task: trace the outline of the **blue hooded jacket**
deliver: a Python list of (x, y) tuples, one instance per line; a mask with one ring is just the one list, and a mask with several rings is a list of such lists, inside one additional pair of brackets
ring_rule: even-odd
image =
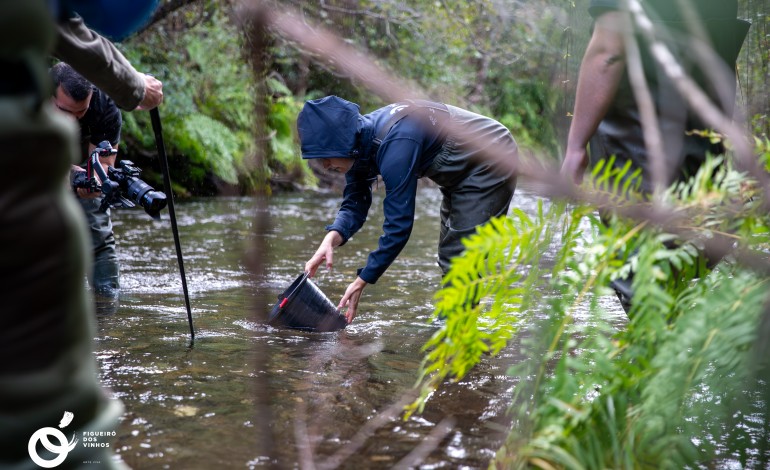
[(357, 135), (361, 127), (362, 118), (359, 112), (360, 107), (356, 104), (335, 96), (328, 96), (321, 99), (307, 101), (299, 114), (297, 121), (297, 128), (301, 143), (301, 151), (303, 159), (345, 157), (354, 157), (353, 152), (356, 146)]
[(413, 228), (417, 182), (442, 148), (445, 139), (443, 128), (448, 112), (429, 111), (437, 118), (426, 119), (414, 109), (425, 109), (414, 103), (402, 103), (392, 104), (361, 116), (358, 105), (334, 96), (330, 96), (317, 100), (308, 101), (299, 115), (297, 123), (303, 158), (356, 157), (355, 165), (347, 172), (343, 200), (335, 221), (325, 229), (340, 232), (344, 243), (364, 225), (372, 200), (372, 185), (380, 175), (387, 191), (383, 203), (384, 222), (378, 248), (369, 255), (366, 266), (358, 270), (358, 274), (366, 283), (374, 284), (396, 258), (408, 241)]

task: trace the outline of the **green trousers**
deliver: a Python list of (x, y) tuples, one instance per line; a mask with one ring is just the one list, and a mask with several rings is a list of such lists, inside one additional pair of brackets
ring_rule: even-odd
[[(110, 447), (85, 447), (83, 432), (114, 433), (122, 410), (120, 402), (108, 399), (98, 381), (93, 345), (95, 322), (92, 299), (84, 288), (83, 279), (91, 260), (86, 223), (68, 183), (69, 169), (77, 154), (77, 124), (50, 105), (46, 68), (49, 52), (53, 46), (54, 26), (45, 0), (0, 0), (0, 60), (3, 72), (0, 82), (0, 301), (0, 468), (40, 468), (34, 461), (28, 448), (38, 430), (45, 428), (57, 429), (66, 411), (73, 419), (60, 430), (69, 439), (74, 436), (79, 441), (56, 468), (120, 468), (122, 464), (114, 461)], [(57, 456), (37, 444), (38, 457), (50, 461)]]
[(88, 275), (89, 284), (97, 294), (104, 296), (117, 296), (119, 292), (119, 268), (112, 222), (109, 208), (105, 213), (99, 210), (103, 198), (97, 199), (78, 199), (85, 215), (90, 232), (90, 236), (94, 261)]
[(516, 182), (515, 170), (518, 153), (517, 144), (508, 129), (494, 119), (452, 106), (447, 105), (450, 120), (449, 131), (444, 146), (424, 175), (439, 185), (443, 197), (440, 211), (441, 223), (438, 247), (438, 264), (444, 275), (449, 270), (451, 259), (461, 254), (464, 250), (462, 239), (473, 234), (478, 227), (494, 217), (506, 215), (515, 190)]

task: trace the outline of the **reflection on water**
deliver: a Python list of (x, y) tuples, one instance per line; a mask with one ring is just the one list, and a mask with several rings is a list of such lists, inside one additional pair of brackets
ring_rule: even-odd
[[(436, 329), (428, 323), (433, 306), (432, 299), (440, 278), (435, 256), (438, 233), (439, 191), (424, 187), (419, 195), (416, 225), (408, 246), (380, 282), (366, 289), (356, 321), (341, 332), (320, 334), (271, 329), (251, 313), (257, 291), (263, 288), (274, 298), (299, 274), (325, 233), (323, 227), (333, 219), (340, 198), (335, 194), (282, 194), (271, 198), (270, 258), (265, 285), (252, 285), (241, 257), (249, 242), (255, 204), (247, 198), (217, 198), (178, 203), (177, 214), (196, 332), (195, 346), (188, 349), (189, 331), (169, 219), (154, 221), (141, 211), (113, 211), (123, 287), (119, 305), (101, 304), (96, 348), (102, 379), (127, 408), (114, 446), (123, 459), (134, 468), (202, 468), (262, 466), (268, 459), (257, 451), (267, 429), (272, 433), (274, 456), (282, 467), (298, 467), (297, 430), (308, 437), (318, 462), (332, 455), (357, 435), (360, 427), (412, 389), (422, 356), (420, 348)], [(454, 417), (454, 427), (420, 468), (485, 468), (505, 436), (507, 392), (515, 385), (504, 371), (517, 360), (517, 348), (510, 347), (494, 358), (488, 357), (461, 383), (447, 385), (432, 397), (424, 413), (408, 420), (392, 419), (379, 429), (342, 465), (346, 468), (391, 468), (425, 439), (443, 419)], [(379, 200), (375, 200), (370, 218), (360, 233), (337, 251), (333, 272), (320, 271), (314, 281), (336, 304), (379, 236), (381, 223)], [(257, 422), (254, 406), (258, 398), (269, 401), (272, 423)], [(519, 189), (513, 203), (534, 214), (536, 198)], [(267, 354), (254, 362), (254, 350)], [(266, 390), (269, 397), (256, 397), (257, 390)]]

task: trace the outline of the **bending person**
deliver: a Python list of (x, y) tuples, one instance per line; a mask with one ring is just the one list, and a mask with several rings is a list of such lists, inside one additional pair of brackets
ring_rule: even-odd
[(345, 173), (346, 183), (341, 206), (334, 222), (325, 228), (329, 231), (305, 267), (312, 277), (324, 260), (328, 268), (332, 268), (334, 248), (342, 245), (363, 226), (372, 202), (372, 185), (380, 176), (385, 187), (383, 232), (377, 249), (369, 254), (367, 262), (347, 289), (339, 304), (339, 308), (346, 308), (346, 318), (349, 324), (356, 316), (361, 295), (366, 285), (375, 283), (397, 257), (408, 241), (413, 227), (418, 180), (424, 176), (438, 184), (443, 195), (438, 250), (438, 263), (443, 273), (448, 271), (451, 259), (464, 251), (461, 240), (491, 218), (507, 214), (516, 184), (517, 145), (507, 128), (495, 120), (451, 105), (417, 100), (392, 104), (362, 116), (357, 105), (335, 96), (306, 102), (297, 121), (303, 159), (320, 158), (327, 170)]
[[(95, 87), (66, 63), (60, 61), (49, 70), (54, 85), (53, 102), (57, 108), (77, 121), (80, 132), (80, 160), (85, 163), (91, 154), (102, 141), (108, 141), (114, 150), (118, 149), (121, 134), (122, 118), (120, 111), (114, 102), (104, 93)], [(93, 249), (93, 264), (88, 276), (89, 283), (97, 294), (109, 296), (117, 296), (119, 292), (119, 268), (112, 223), (110, 209), (100, 210), (104, 195), (97, 192), (90, 192), (84, 188), (78, 188), (76, 193), (87, 220), (90, 231)], [(109, 166), (114, 168), (117, 156), (113, 155), (99, 158), (106, 174)], [(72, 176), (78, 171), (83, 172), (87, 170), (79, 166), (73, 166)]]

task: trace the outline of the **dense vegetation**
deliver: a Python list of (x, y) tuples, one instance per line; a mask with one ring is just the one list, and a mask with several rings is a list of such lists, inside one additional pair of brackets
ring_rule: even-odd
[[(321, 3), (264, 1), (274, 9), (293, 8), (307, 19), (334, 32), (396, 75), (415, 82), (429, 97), (466, 107), (494, 117), (510, 128), (521, 147), (545, 158), (559, 159), (569, 121), (577, 69), (588, 35), (590, 20), (585, 12), (586, 1), (555, 0), (462, 2), (449, 0), (408, 2), (333, 1)], [(166, 0), (150, 26), (120, 46), (140, 70), (158, 76), (164, 83), (166, 100), (162, 110), (177, 193), (205, 195), (236, 191), (248, 193), (258, 189), (260, 180), (245, 163), (255, 151), (254, 131), (255, 81), (248, 62), (250, 51), (235, 20), (238, 1)], [(294, 128), (295, 116), (305, 100), (334, 93), (360, 104), (364, 113), (386, 103), (347, 77), (303, 53), (301, 45), (274, 36), (267, 59), (269, 72), (262, 78), (269, 91), (267, 121), (269, 179), (277, 188), (317, 184), (306, 164), (299, 159)], [(756, 135), (766, 134), (770, 123), (767, 118), (769, 42), (768, 0), (742, 0), (742, 14), (754, 23), (740, 62), (741, 96)], [(126, 113), (124, 153), (150, 172), (155, 168), (153, 138), (146, 113)]]
[[(426, 347), (421, 399), (412, 406), (416, 410), (445, 379), (459, 380), (486, 354), (496, 354), (516, 336), (528, 359), (512, 366), (509, 372), (518, 382), (510, 404), (515, 422), (508, 440), (491, 465), (496, 468), (713, 468), (740, 464), (742, 468), (766, 468), (770, 461), (770, 365), (766, 340), (770, 318), (767, 311), (769, 274), (770, 221), (747, 176), (713, 159), (690, 182), (677, 185), (667, 192), (664, 205), (675, 215), (663, 226), (631, 217), (599, 217), (595, 207), (583, 204), (567, 207), (561, 201), (542, 208), (535, 219), (517, 210), (509, 217), (494, 220), (467, 241), (466, 253), (456, 259), (444, 281), (449, 285), (437, 294), (436, 316), (444, 320)], [(627, 277), (631, 268), (634, 273), (632, 285), (635, 292), (626, 324), (619, 325), (599, 299), (614, 295), (608, 287), (611, 280)], [(595, 188), (613, 201), (601, 211), (608, 214), (642, 202), (641, 198), (627, 200), (613, 197), (617, 172), (598, 167), (594, 174)], [(734, 248), (712, 271), (702, 253), (709, 243), (724, 236)], [(770, 155), (766, 140), (757, 149), (769, 169)]]
[[(438, 9), (433, 2), (414, 2), (408, 9), (395, 2), (360, 2), (354, 7), (334, 6), (334, 2), (320, 6), (299, 2), (292, 6), (375, 58), (385, 69), (416, 82), (429, 97), (467, 107), (496, 117), (511, 129), (522, 147), (545, 152), (553, 159), (559, 156), (559, 136), (566, 123), (568, 87), (564, 73), (575, 67), (576, 59), (569, 54), (577, 42), (573, 30), (585, 31), (586, 27), (573, 28), (569, 23), (574, 18), (561, 7), (542, 2), (499, 10), (494, 2), (442, 2)], [(259, 189), (243, 163), (254, 150), (253, 125), (255, 86), (247, 59), (250, 52), (233, 18), (234, 3), (201, 1), (164, 2), (179, 8), (164, 11), (148, 29), (120, 45), (139, 70), (157, 75), (164, 83), (166, 99), (162, 109), (178, 194), (212, 194), (235, 187), (244, 193)], [(276, 37), (272, 43), (269, 58), (269, 72), (264, 79), (270, 91), (268, 121), (270, 141), (268, 160), (273, 186), (315, 185), (313, 174), (298, 157), (294, 127), (295, 117), (304, 100), (335, 93), (360, 104), (364, 113), (386, 103), (328, 67), (317, 64), (301, 52), (300, 46)], [(152, 172), (154, 149), (147, 113), (125, 113), (124, 153)]]
[[(443, 317), (443, 326), (427, 346), (423, 378), (424, 399), (445, 380), (459, 379), (485, 354), (494, 354), (517, 337), (532, 361), (515, 365), (510, 372), (521, 379), (511, 400), (516, 426), (492, 465), (500, 467), (523, 465), (553, 468), (677, 468), (719, 465), (727, 460), (751, 469), (768, 465), (768, 377), (761, 337), (770, 334), (767, 303), (769, 225), (763, 196), (728, 161), (716, 171), (715, 161), (695, 179), (668, 191), (665, 205), (676, 217), (657, 227), (643, 218), (614, 216), (600, 223), (595, 205), (548, 201), (535, 219), (517, 211), (480, 229), (446, 279), (448, 286), (438, 293), (436, 315)], [(568, 124), (577, 69), (588, 35), (587, 1), (549, 0), (463, 2), (451, 0), (399, 2), (389, 1), (267, 2), (274, 8), (293, 8), (307, 21), (326, 27), (397, 75), (417, 83), (428, 96), (493, 116), (508, 126), (524, 150), (542, 159), (559, 160)], [(225, 191), (254, 192), (264, 181), (247, 162), (263, 141), (255, 140), (255, 102), (266, 99), (267, 151), (268, 181), (280, 188), (317, 184), (317, 179), (298, 155), (294, 119), (304, 100), (334, 93), (361, 104), (364, 113), (385, 103), (376, 95), (305, 53), (302, 46), (275, 35), (270, 42), (267, 73), (258, 79), (270, 93), (261, 97), (248, 60), (250, 48), (233, 19), (233, 3), (207, 0), (165, 1), (163, 11), (148, 29), (121, 46), (140, 70), (155, 74), (165, 83), (166, 99), (162, 112), (177, 194), (216, 194)], [(770, 169), (768, 94), (770, 51), (770, 1), (741, 0), (741, 15), (754, 23), (739, 62), (739, 99), (747, 111), (749, 130), (758, 138), (756, 152)], [(638, 296), (622, 329), (608, 321), (600, 301), (610, 280), (628, 275), (629, 266), (634, 266), (633, 286)], [(126, 113), (123, 151), (152, 174), (154, 145), (146, 112)], [(735, 249), (711, 270), (700, 253), (715, 237), (727, 237)], [(598, 167), (592, 181), (601, 194), (618, 175)], [(549, 315), (540, 315), (544, 291)], [(641, 202), (612, 199), (614, 206)]]

